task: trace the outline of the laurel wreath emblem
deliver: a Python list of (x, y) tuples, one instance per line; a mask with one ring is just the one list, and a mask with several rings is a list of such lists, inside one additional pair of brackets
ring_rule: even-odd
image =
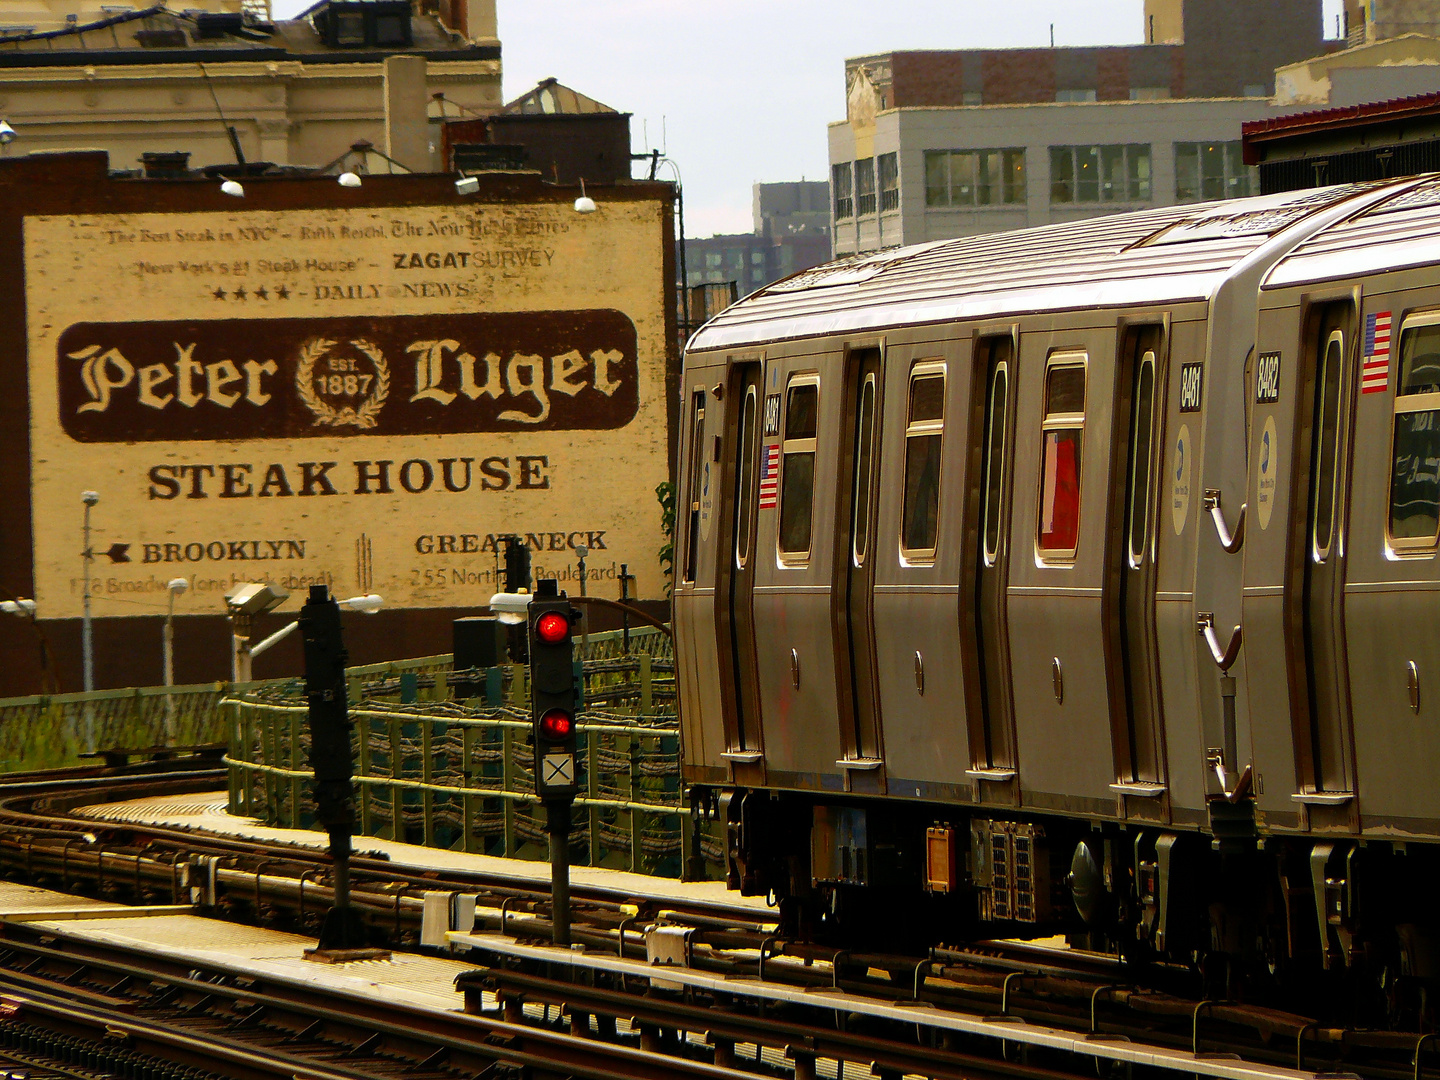
[(346, 406), (338, 408), (323, 399), (315, 390), (313, 375), (315, 364), (327, 354), (338, 342), (323, 338), (315, 338), (306, 342), (302, 347), (296, 373), (296, 386), (300, 399), (315, 416), (314, 425), (319, 426), (340, 426), (353, 425), (360, 428), (373, 428), (388, 397), (390, 386), (390, 373), (382, 352), (375, 344), (363, 339), (351, 340), (350, 345), (369, 358), (375, 368), (375, 380), (367, 397), (358, 407)]

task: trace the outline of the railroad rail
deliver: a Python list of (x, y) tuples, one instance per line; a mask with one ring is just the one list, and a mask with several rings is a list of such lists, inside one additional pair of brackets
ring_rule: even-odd
[[(574, 951), (551, 949), (548, 891), (534, 876), (409, 865), (364, 852), (354, 863), (354, 898), (380, 943), (444, 953), (453, 948), (474, 962), (461, 982), (470, 1009), (500, 1021), (726, 1068), (791, 1071), (801, 1080), (874, 1064), (878, 1075), (1049, 1077), (1106, 1067), (1156, 1069), (1233, 1080), (1270, 1080), (1342, 1071), (1383, 1079), (1422, 1076), (1440, 1046), (1423, 1033), (1337, 1029), (1260, 1006), (1204, 999), (1195, 972), (1174, 966), (1131, 967), (1111, 956), (1017, 942), (986, 942), (914, 956), (842, 951), (779, 938), (765, 909), (645, 893), (627, 885), (575, 885)], [(311, 933), (331, 901), (327, 856), (320, 848), (154, 824), (73, 816), (75, 806), (151, 793), (216, 790), (222, 774), (199, 758), (17, 777), (0, 787), (0, 864), (10, 877), (115, 901), (164, 906), (191, 905), (229, 919)], [(450, 896), (469, 897), (474, 924), (426, 932), (426, 911), (455, 910)]]

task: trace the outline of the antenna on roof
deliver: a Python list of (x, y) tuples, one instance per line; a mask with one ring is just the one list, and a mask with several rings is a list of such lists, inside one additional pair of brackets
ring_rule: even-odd
[(215, 90), (204, 64), (196, 62), (199, 68), (212, 97), (219, 118), (226, 131), (238, 164), (245, 165), (245, 160), (235, 127), (229, 124), (224, 115)]
[(1055, 45), (1054, 24), (1053, 22), (1049, 24), (1050, 34), (1050, 47), (1053, 49)]

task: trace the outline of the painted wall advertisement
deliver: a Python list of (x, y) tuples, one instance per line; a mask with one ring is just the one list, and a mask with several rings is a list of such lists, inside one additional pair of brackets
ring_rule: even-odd
[(82, 611), (81, 492), (96, 490), (91, 591), (97, 617), (152, 614), (166, 605), (166, 581), (190, 579), (176, 611), (215, 614), (234, 583), (267, 579), (295, 591), (323, 581), (341, 596), (377, 591), (390, 607), (479, 607), (496, 589), (497, 550), (512, 533), (526, 538), (537, 571), (576, 591), (576, 547), (586, 546), (590, 591), (615, 596), (622, 562), (634, 576), (632, 595), (660, 596), (660, 516), (654, 488), (667, 477), (661, 212), (656, 204), (617, 202), (586, 218), (563, 206), (524, 204), (306, 211), (29, 217), (25, 223), (36, 599), (47, 618), (75, 617)]

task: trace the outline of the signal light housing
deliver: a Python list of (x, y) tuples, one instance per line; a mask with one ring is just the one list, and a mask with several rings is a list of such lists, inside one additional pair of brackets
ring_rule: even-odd
[(546, 800), (573, 798), (579, 791), (579, 753), (576, 715), (581, 705), (581, 686), (574, 654), (574, 630), (581, 615), (558, 590), (555, 579), (542, 579), (528, 607), (528, 631), (531, 713), (537, 795)]
[(541, 716), (538, 725), (539, 734), (543, 738), (551, 741), (560, 742), (567, 740), (574, 732), (574, 720), (573, 715), (562, 709), (550, 709)]

